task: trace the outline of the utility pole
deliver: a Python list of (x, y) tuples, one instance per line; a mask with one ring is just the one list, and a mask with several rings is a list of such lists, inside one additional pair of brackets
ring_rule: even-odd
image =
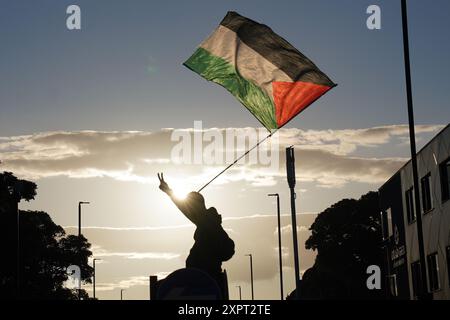
[(101, 261), (101, 259), (98, 259), (94, 258), (93, 261), (93, 297), (95, 300), (96, 296), (96, 261)]
[(20, 194), (16, 189), (15, 191), (16, 187), (15, 185), (13, 192), (14, 202), (14, 214), (17, 216), (14, 219), (16, 224), (15, 229), (14, 227), (16, 233), (15, 237), (16, 245), (16, 260), (15, 258), (16, 266), (15, 270), (16, 274), (16, 299), (20, 299), (21, 291), (20, 293), (21, 285), (21, 267), (20, 262), (21, 264), (20, 257), (20, 211), (19, 206), (20, 198)]
[(15, 244), (15, 249), (16, 253), (15, 260), (15, 276), (16, 283), (15, 294), (15, 299), (20, 299), (21, 295), (21, 287), (22, 277), (21, 270), (22, 272), (21, 259), (20, 232), (20, 213), (19, 204), (21, 200), (22, 196), (23, 184), (19, 181), (15, 181), (12, 189), (10, 194), (13, 200), (13, 214), (16, 216), (11, 216), (11, 219), (14, 221), (13, 226), (13, 233)]
[(81, 206), (84, 204), (90, 204), (90, 202), (82, 201), (81, 200), (78, 204), (78, 236), (81, 241), (81, 238), (82, 233), (81, 228), (82, 230), (81, 222)]
[(286, 162), (287, 176), (288, 184), (290, 189), (291, 209), (292, 230), (293, 238), (294, 261), (295, 269), (296, 300), (300, 298), (300, 277), (299, 256), (297, 234), (296, 209), (295, 203), (296, 197), (295, 189), (296, 181), (295, 170), (295, 166), (294, 147), (293, 146), (286, 148)]
[(427, 299), (431, 299), (431, 295), (428, 293), (427, 274), (427, 269), (425, 257), (424, 241), (423, 236), (422, 217), (420, 201), (418, 173), (416, 151), (415, 130), (413, 106), (412, 91), (410, 67), (409, 46), (408, 32), (407, 9), (406, 0), (401, 0), (402, 18), (403, 43), (404, 53), (405, 74), (408, 112), (411, 160), (413, 177), (415, 204), (418, 246), (420, 259), (421, 279), (421, 289), (418, 298), (423, 300)]
[(241, 286), (239, 285), (235, 287), (239, 288), (238, 289), (239, 295), (239, 300), (242, 300), (242, 295)]
[(283, 285), (283, 281), (282, 260), (282, 253), (281, 232), (281, 224), (280, 203), (280, 198), (278, 193), (274, 193), (276, 194), (270, 194), (267, 196), (275, 196), (277, 199), (277, 212), (278, 232), (278, 237), (279, 257), (279, 262), (280, 282), (280, 288), (281, 300), (285, 299), (284, 298)]
[(247, 257), (248, 255), (250, 262), (250, 267), (251, 283), (251, 299), (254, 300), (254, 284), (253, 271), (253, 267), (252, 254), (246, 254)]
[(81, 290), (82, 274), (81, 276), (82, 268), (82, 262), (83, 264), (82, 258), (82, 254), (81, 245), (82, 241), (81, 222), (81, 206), (84, 204), (90, 204), (90, 202), (80, 201), (78, 204), (78, 243), (79, 241), (78, 248), (79, 260), (80, 274), (80, 278), (78, 292), (78, 297), (80, 301), (81, 299)]

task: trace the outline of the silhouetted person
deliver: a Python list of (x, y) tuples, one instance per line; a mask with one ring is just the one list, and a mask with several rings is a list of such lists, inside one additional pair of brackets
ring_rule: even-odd
[(194, 235), (195, 242), (186, 261), (186, 268), (196, 268), (206, 272), (217, 281), (218, 285), (222, 288), (221, 267), (222, 262), (230, 259), (234, 254), (234, 243), (223, 229), (221, 216), (214, 207), (206, 208), (203, 196), (197, 192), (190, 192), (184, 200), (177, 199), (168, 185), (164, 180), (163, 173), (157, 175), (160, 182), (159, 188), (168, 195), (184, 215), (197, 226)]

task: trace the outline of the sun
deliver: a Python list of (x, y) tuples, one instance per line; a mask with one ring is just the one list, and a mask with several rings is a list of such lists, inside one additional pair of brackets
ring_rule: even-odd
[(182, 200), (186, 199), (187, 196), (190, 191), (184, 184), (180, 183), (177, 183), (172, 186), (173, 193), (176, 198), (180, 200)]

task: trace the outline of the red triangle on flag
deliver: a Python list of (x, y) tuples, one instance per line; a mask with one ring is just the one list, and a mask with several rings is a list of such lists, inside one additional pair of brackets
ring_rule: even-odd
[(307, 82), (288, 82), (274, 81), (272, 84), (277, 124), (279, 129), (290, 120), (307, 107), (331, 88), (330, 86), (320, 85)]

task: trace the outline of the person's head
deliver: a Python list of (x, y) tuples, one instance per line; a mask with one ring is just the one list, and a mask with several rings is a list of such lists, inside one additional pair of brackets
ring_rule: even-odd
[(190, 207), (195, 210), (200, 211), (206, 211), (205, 201), (203, 196), (198, 192), (190, 192), (187, 196), (185, 200), (189, 206)]

